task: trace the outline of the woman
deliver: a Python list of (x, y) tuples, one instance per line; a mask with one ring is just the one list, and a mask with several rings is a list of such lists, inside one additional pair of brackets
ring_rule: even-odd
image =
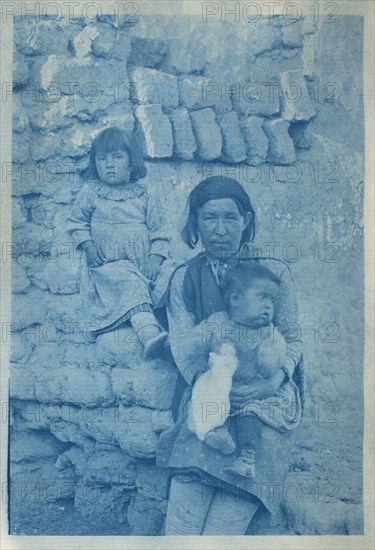
[[(167, 307), (171, 348), (180, 375), (175, 394), (175, 426), (160, 438), (157, 454), (157, 465), (171, 468), (171, 481), (165, 531), (165, 535), (243, 535), (255, 513), (261, 505), (271, 512), (278, 506), (287, 469), (288, 441), (292, 430), (299, 424), (301, 416), (302, 386), (301, 342), (295, 334), (298, 312), (288, 267), (282, 262), (269, 258), (252, 257), (250, 242), (255, 238), (255, 214), (249, 197), (241, 185), (231, 178), (212, 177), (202, 181), (191, 193), (188, 202), (188, 219), (182, 234), (183, 239), (192, 249), (200, 242), (205, 250), (178, 268), (172, 276)], [(299, 389), (295, 403), (285, 403), (285, 418), (289, 420), (289, 429), (281, 433), (269, 427), (253, 415), (252, 446), (256, 450), (255, 478), (234, 479), (224, 471), (233, 461), (233, 456), (224, 455), (200, 441), (187, 427), (187, 411), (193, 383), (208, 367), (205, 361), (192, 363), (187, 360), (183, 348), (184, 336), (196, 325), (216, 311), (224, 309), (219, 287), (220, 280), (224, 272), (238, 261), (259, 262), (271, 269), (281, 280), (280, 291), (280, 306), (275, 319), (275, 323), (287, 342), (287, 353), (280, 369), (271, 379), (258, 381), (231, 392), (231, 414), (225, 424), (235, 440), (236, 426), (236, 412), (254, 399), (264, 399), (274, 395), (281, 384), (296, 383)], [(207, 404), (207, 415), (210, 406), (215, 408), (218, 404)]]

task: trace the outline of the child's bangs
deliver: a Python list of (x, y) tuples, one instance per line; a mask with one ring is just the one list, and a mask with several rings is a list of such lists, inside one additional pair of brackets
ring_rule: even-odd
[(98, 136), (95, 148), (95, 153), (108, 153), (116, 151), (125, 151), (129, 152), (129, 145), (127, 142), (126, 137), (121, 131), (113, 129), (108, 129)]

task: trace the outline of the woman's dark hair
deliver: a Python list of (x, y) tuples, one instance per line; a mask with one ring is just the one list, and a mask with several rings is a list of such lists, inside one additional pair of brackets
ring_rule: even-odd
[(133, 134), (121, 129), (114, 127), (110, 127), (100, 132), (93, 140), (89, 157), (89, 165), (85, 173), (86, 179), (94, 180), (98, 178), (98, 175), (95, 162), (96, 155), (99, 153), (106, 153), (116, 151), (125, 151), (129, 154), (131, 171), (131, 182), (145, 177), (147, 170), (144, 164), (144, 160), (139, 147)]
[(200, 182), (190, 193), (187, 204), (188, 211), (187, 220), (181, 234), (183, 240), (190, 248), (194, 248), (199, 240), (197, 220), (198, 209), (202, 207), (207, 201), (225, 198), (230, 198), (235, 202), (241, 215), (245, 217), (248, 212), (251, 214), (251, 219), (249, 224), (242, 233), (240, 243), (249, 242), (254, 241), (256, 228), (255, 223), (255, 214), (249, 197), (242, 185), (232, 178), (220, 176), (212, 176)]
[(251, 287), (254, 281), (260, 280), (264, 281), (265, 280), (271, 281), (279, 286), (281, 282), (280, 278), (274, 274), (271, 270), (260, 264), (249, 261), (243, 261), (237, 263), (226, 272), (220, 284), (220, 290), (226, 307), (230, 307), (230, 295), (234, 290), (241, 294)]

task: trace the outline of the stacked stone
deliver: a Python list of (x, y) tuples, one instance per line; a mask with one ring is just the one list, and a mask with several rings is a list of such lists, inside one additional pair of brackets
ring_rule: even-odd
[(103, 336), (94, 344), (89, 342), (85, 328), (80, 322), (79, 299), (79, 271), (80, 257), (64, 227), (76, 192), (83, 183), (81, 173), (86, 164), (92, 139), (102, 128), (114, 125), (133, 130), (134, 119), (127, 65), (132, 47), (129, 25), (117, 27), (110, 20), (98, 21), (94, 24), (42, 21), (32, 26), (19, 19), (15, 26), (15, 65), (13, 81), (14, 118), (13, 123), (12, 211), (13, 241), (8, 254), (12, 261), (12, 322), (9, 327), (11, 334), (11, 405), (12, 421), (11, 478), (13, 487), (19, 488), (27, 476), (30, 502), (15, 489), (12, 494), (12, 517), (16, 517), (18, 508), (35, 504), (33, 489), (39, 491), (41, 505), (55, 501), (73, 501), (76, 510), (94, 527), (98, 521), (107, 526), (108, 534), (120, 528), (120, 534), (159, 534), (165, 512), (167, 472), (154, 466), (155, 447), (160, 433), (172, 424), (170, 408), (176, 376), (173, 366), (161, 360), (144, 363), (142, 350), (133, 332), (111, 333), (112, 341)]
[[(142, 129), (142, 141), (144, 154), (148, 158), (178, 158), (187, 160), (220, 161), (231, 163), (247, 162), (249, 164), (268, 162), (279, 164), (293, 163), (296, 159), (294, 142), (288, 132), (291, 123), (295, 121), (310, 121), (316, 113), (308, 95), (307, 85), (300, 70), (288, 71), (280, 74), (280, 84), (286, 89), (287, 84), (297, 85), (301, 98), (292, 103), (287, 99), (282, 106), (278, 93), (271, 101), (269, 97), (259, 98), (250, 97), (247, 106), (244, 101), (239, 105), (233, 104), (231, 98), (209, 80), (193, 74), (179, 76), (150, 68), (136, 68), (132, 74), (134, 96), (137, 103), (136, 115)], [(195, 73), (200, 66), (200, 59), (195, 57), (190, 66), (186, 66), (186, 60), (181, 60), (180, 74), (183, 70)], [(175, 71), (178, 66), (177, 58), (172, 65)], [(263, 90), (264, 96), (268, 90)]]
[[(138, 38), (134, 43), (141, 52), (131, 58), (132, 68), (131, 74), (133, 98), (139, 105), (136, 109), (136, 116), (141, 124), (144, 155), (148, 158), (178, 158), (188, 160), (257, 164), (268, 162), (276, 164), (290, 164), (296, 160), (295, 145), (288, 132), (290, 125), (296, 122), (307, 122), (314, 118), (316, 111), (310, 99), (306, 81), (301, 67), (287, 71), (280, 70), (280, 64), (276, 65), (269, 82), (258, 85), (254, 83), (240, 83), (226, 79), (218, 81), (202, 74), (209, 71), (206, 46), (200, 41), (187, 39), (161, 40), (146, 41)], [(303, 21), (285, 27), (254, 29), (262, 32), (251, 33), (250, 50), (255, 57), (280, 46), (280, 40), (286, 52), (290, 50), (301, 52), (304, 36), (312, 32)]]

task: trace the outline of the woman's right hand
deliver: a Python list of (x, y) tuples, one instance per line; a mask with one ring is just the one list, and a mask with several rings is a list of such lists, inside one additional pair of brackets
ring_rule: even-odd
[(94, 268), (99, 267), (104, 264), (104, 260), (101, 256), (94, 242), (92, 241), (87, 241), (89, 242), (85, 243), (84, 249), (89, 267)]
[(255, 379), (249, 384), (243, 384), (239, 387), (233, 388), (230, 395), (230, 402), (233, 409), (239, 409), (244, 408), (247, 404), (253, 400), (262, 400), (274, 396), (286, 376), (282, 369), (279, 369), (273, 376), (266, 379)]
[(251, 399), (251, 385), (247, 384), (242, 384), (241, 387), (232, 388), (230, 395), (230, 401), (231, 407), (235, 410), (242, 409), (248, 404)]

